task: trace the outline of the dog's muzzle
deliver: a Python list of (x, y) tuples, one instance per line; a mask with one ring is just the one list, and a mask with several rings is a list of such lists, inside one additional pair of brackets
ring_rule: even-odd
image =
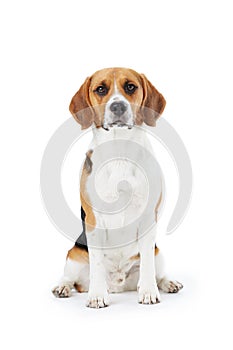
[(114, 126), (115, 125), (119, 127), (123, 127), (125, 126), (129, 128), (127, 129), (131, 129), (134, 125), (132, 113), (128, 104), (123, 101), (113, 101), (108, 107), (103, 126), (104, 129), (109, 130), (109, 128)]

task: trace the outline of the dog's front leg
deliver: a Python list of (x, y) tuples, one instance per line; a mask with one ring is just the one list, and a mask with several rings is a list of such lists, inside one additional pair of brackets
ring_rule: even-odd
[(153, 228), (141, 238), (139, 240), (140, 265), (140, 272), (138, 286), (138, 299), (139, 303), (146, 304), (154, 304), (160, 302), (160, 296), (156, 281), (156, 275), (154, 259), (155, 259), (154, 255), (155, 241), (156, 231), (156, 227)]
[(109, 305), (108, 289), (106, 279), (106, 270), (104, 266), (104, 254), (102, 248), (94, 248), (89, 246), (88, 250), (89, 250), (90, 275), (90, 282), (89, 286), (88, 299), (86, 305), (92, 308), (100, 308), (105, 307)]

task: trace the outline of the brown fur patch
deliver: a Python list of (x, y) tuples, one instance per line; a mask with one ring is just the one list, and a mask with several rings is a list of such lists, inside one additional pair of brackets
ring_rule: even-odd
[(87, 78), (76, 94), (73, 97), (70, 103), (69, 109), (71, 113), (75, 119), (79, 124), (81, 124), (82, 129), (86, 129), (86, 128), (90, 127), (95, 119), (95, 114), (93, 108), (91, 107), (91, 103), (89, 97), (89, 88), (91, 80), (91, 78)]
[(84, 167), (87, 173), (90, 174), (92, 170), (92, 166), (93, 164), (91, 158), (91, 156), (93, 152), (93, 150), (89, 150), (86, 154), (86, 158), (84, 163)]
[(78, 247), (74, 246), (73, 248), (68, 251), (67, 258), (68, 260), (68, 258), (75, 261), (82, 263), (89, 263), (89, 256), (87, 251)]
[(140, 114), (142, 115), (142, 118), (145, 123), (150, 126), (154, 126), (156, 125), (156, 121), (162, 113), (165, 107), (166, 103), (166, 102), (163, 96), (151, 83), (143, 74), (141, 74), (142, 82), (144, 93), (144, 98), (142, 104), (142, 108), (139, 113)]
[(86, 153), (86, 160), (84, 164), (82, 173), (80, 181), (80, 194), (81, 204), (86, 215), (85, 220), (86, 228), (88, 232), (92, 231), (95, 227), (96, 223), (96, 219), (94, 214), (92, 208), (89, 196), (86, 190), (86, 184), (88, 176), (91, 172), (92, 168), (91, 154), (92, 156), (93, 151), (91, 150)]
[(86, 290), (81, 286), (83, 285), (78, 284), (74, 284), (74, 288), (78, 291), (77, 292), (81, 293), (86, 292), (88, 291)]
[[(140, 253), (139, 253), (135, 255), (131, 257), (130, 256), (130, 260), (134, 260), (132, 261), (136, 260), (135, 261), (140, 259)], [(154, 252), (155, 255), (158, 255), (159, 251), (159, 248), (157, 247), (155, 247)]]
[(135, 255), (131, 257), (130, 256), (130, 260), (139, 260), (140, 258), (140, 254), (139, 253)]

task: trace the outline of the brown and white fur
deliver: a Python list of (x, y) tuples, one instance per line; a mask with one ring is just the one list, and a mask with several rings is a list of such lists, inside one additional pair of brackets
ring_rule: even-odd
[[(62, 282), (52, 290), (56, 297), (69, 297), (73, 288), (80, 292), (88, 292), (87, 306), (94, 308), (100, 308), (109, 305), (109, 293), (138, 290), (138, 302), (145, 304), (154, 304), (160, 301), (159, 289), (172, 293), (178, 292), (183, 285), (176, 281), (171, 281), (165, 277), (163, 266), (163, 259), (161, 253), (155, 244), (157, 215), (160, 209), (162, 196), (162, 188), (160, 178), (155, 176), (156, 185), (155, 202), (149, 214), (154, 221), (153, 227), (145, 235), (140, 236), (140, 224), (135, 228), (135, 232), (129, 232), (134, 238), (130, 244), (117, 245), (117, 240), (121, 241), (123, 229), (132, 221), (132, 216), (143, 210), (146, 191), (145, 184), (134, 164), (125, 159), (115, 159), (104, 168), (95, 179), (95, 184), (103, 199), (110, 203), (116, 199), (116, 193), (114, 184), (118, 184), (123, 178), (134, 186), (133, 196), (129, 206), (120, 212), (107, 215), (96, 210), (92, 205), (92, 194), (89, 186), (95, 165), (95, 149), (104, 142), (122, 139), (136, 142), (148, 151), (153, 153), (151, 146), (145, 132), (139, 126), (143, 123), (152, 126), (156, 126), (156, 120), (163, 111), (166, 103), (164, 98), (147, 79), (145, 76), (130, 69), (120, 68), (102, 69), (89, 77), (74, 96), (70, 104), (70, 111), (78, 123), (85, 129), (93, 125), (93, 139), (86, 156), (80, 183), (80, 194), (82, 207), (85, 214), (85, 224), (88, 250), (76, 245), (68, 252)], [(106, 227), (106, 234), (100, 237), (98, 227)], [(110, 227), (115, 229), (114, 237), (107, 231)], [(128, 233), (124, 231), (124, 235)]]

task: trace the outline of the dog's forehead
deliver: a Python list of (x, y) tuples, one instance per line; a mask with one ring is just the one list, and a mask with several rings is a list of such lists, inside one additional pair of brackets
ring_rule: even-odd
[(140, 74), (139, 74), (131, 69), (123, 68), (107, 68), (99, 71), (98, 71), (92, 75), (92, 84), (101, 83), (101, 82), (110, 84), (114, 82), (115, 81), (117, 82), (122, 80), (123, 81), (127, 81), (125, 80), (132, 81), (136, 81), (140, 82)]

